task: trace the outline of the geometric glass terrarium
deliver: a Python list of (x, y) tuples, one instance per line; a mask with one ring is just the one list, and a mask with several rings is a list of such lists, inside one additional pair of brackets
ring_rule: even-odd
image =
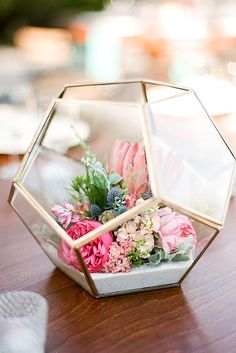
[(223, 226), (234, 176), (235, 158), (194, 92), (189, 89), (160, 82), (131, 81), (123, 82), (66, 86), (58, 98), (53, 101), (25, 156), (13, 183), (9, 199), (10, 203), (54, 264), (94, 296), (99, 297), (179, 285), (213, 239)]

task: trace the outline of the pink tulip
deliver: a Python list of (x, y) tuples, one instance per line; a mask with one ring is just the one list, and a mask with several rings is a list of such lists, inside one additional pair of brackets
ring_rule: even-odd
[(136, 192), (141, 186), (148, 183), (148, 175), (146, 157), (145, 149), (143, 145), (133, 142), (117, 140), (114, 145), (111, 155), (109, 172), (111, 173), (114, 172), (119, 174), (123, 178), (123, 182), (127, 185), (128, 190), (128, 194), (132, 194)]

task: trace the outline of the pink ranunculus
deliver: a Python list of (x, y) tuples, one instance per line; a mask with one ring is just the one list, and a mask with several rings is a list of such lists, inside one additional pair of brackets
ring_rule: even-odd
[(107, 273), (112, 273), (114, 274), (120, 272), (130, 272), (131, 270), (131, 263), (128, 258), (127, 255), (127, 250), (125, 244), (118, 244), (117, 242), (113, 242), (110, 247), (110, 252), (109, 256), (108, 261), (104, 264), (103, 271)]
[[(101, 272), (104, 264), (108, 260), (109, 250), (111, 244), (113, 240), (112, 233), (110, 232), (106, 232), (96, 239), (85, 245), (81, 247), (80, 251), (85, 262), (90, 272)], [(74, 240), (78, 239), (84, 235), (97, 228), (102, 225), (100, 222), (92, 220), (82, 220), (71, 226), (67, 231), (67, 234)], [(81, 268), (75, 252), (63, 239), (58, 250), (58, 254), (60, 258), (63, 262), (76, 268), (81, 271)]]
[(79, 221), (80, 218), (78, 214), (76, 214), (76, 211), (74, 206), (68, 203), (66, 203), (61, 206), (62, 205), (53, 205), (51, 208), (51, 210), (56, 217), (59, 223), (65, 228), (71, 223), (75, 223)]
[(196, 244), (196, 233), (190, 220), (186, 216), (177, 214), (167, 207), (166, 207), (159, 210), (160, 221), (161, 219), (159, 234), (160, 235), (159, 240), (159, 245), (163, 248), (165, 252), (169, 254), (173, 252), (178, 250), (181, 245), (187, 240), (190, 240), (191, 244), (194, 245)]
[(136, 193), (136, 192), (143, 184), (148, 183), (148, 173), (147, 166), (145, 149), (143, 145), (136, 143), (127, 141), (117, 140), (115, 143), (111, 154), (109, 171), (110, 173), (115, 172), (122, 176), (124, 184), (127, 184), (128, 190), (128, 194)]

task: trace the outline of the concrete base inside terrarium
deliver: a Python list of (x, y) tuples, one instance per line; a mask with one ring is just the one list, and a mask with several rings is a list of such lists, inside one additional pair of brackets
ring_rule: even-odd
[(148, 265), (144, 265), (137, 268), (133, 268), (130, 272), (113, 274), (109, 273), (93, 273), (92, 277), (96, 285), (99, 294), (106, 294), (125, 291), (129, 291), (148, 288), (175, 284), (178, 283), (188, 269), (192, 265), (193, 259), (187, 261), (169, 262), (162, 262), (158, 266), (152, 267)]
[[(136, 268), (133, 268), (131, 272), (114, 274), (108, 273), (91, 273), (92, 278), (96, 286), (99, 295), (107, 295), (122, 292), (129, 292), (136, 291), (151, 287), (166, 286), (177, 284), (191, 265), (193, 261), (193, 258), (187, 261), (169, 262), (162, 262), (159, 266), (153, 267), (147, 265)], [(86, 280), (83, 274), (73, 267), (63, 263), (59, 258), (55, 247), (47, 243), (42, 245), (48, 255), (55, 264), (58, 267), (72, 279), (84, 288), (84, 289), (89, 290)]]

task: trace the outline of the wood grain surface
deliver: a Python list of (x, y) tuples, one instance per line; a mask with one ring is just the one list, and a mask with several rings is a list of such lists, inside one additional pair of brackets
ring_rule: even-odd
[(163, 353), (195, 352), (226, 353), (236, 353), (236, 233), (235, 229), (236, 221), (236, 200), (232, 198), (224, 230), (217, 237), (184, 281), (181, 288), (173, 288), (109, 298), (97, 299), (92, 297), (57, 269), (46, 256), (28, 231), (15, 214), (6, 201), (10, 184), (0, 180), (0, 292), (17, 289), (23, 289), (37, 292), (46, 297), (49, 304), (49, 318), (46, 353), (142, 353), (146, 352)]

